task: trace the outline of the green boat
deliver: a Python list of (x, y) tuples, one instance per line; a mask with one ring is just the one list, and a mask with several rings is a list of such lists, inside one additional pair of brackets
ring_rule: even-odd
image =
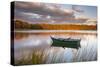
[(80, 43), (81, 39), (77, 39), (65, 38), (67, 39), (61, 38), (57, 38), (59, 39), (52, 37), (51, 36), (52, 41), (52, 45), (51, 46), (57, 47), (61, 47), (66, 48), (64, 47), (68, 48), (72, 48), (79, 49), (81, 47)]

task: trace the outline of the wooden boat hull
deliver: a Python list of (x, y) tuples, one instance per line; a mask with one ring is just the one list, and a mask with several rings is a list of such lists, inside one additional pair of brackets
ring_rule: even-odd
[(61, 47), (66, 48), (64, 47), (68, 48), (72, 48), (79, 49), (81, 47), (80, 44), (80, 39), (70, 39), (62, 40), (56, 39), (51, 37), (52, 41), (52, 45), (50, 46)]

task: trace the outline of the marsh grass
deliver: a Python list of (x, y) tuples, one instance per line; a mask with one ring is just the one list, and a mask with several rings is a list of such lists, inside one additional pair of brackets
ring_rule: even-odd
[[(32, 49), (32, 53), (27, 55), (23, 55), (21, 59), (17, 60), (15, 60), (15, 65), (22, 65), (37, 64), (44, 64), (59, 63), (63, 63), (67, 62), (67, 59), (64, 58), (64, 55), (65, 49), (61, 48), (61, 50), (58, 46), (58, 48), (52, 47), (43, 48), (39, 47), (40, 48), (34, 48)], [(78, 50), (73, 50), (76, 52), (73, 52), (73, 57), (71, 61), (69, 62), (80, 62), (89, 61), (93, 61), (97, 60), (97, 51), (93, 49), (95, 49), (94, 46), (90, 47), (89, 47), (88, 43), (85, 47), (82, 47)]]
[[(91, 61), (96, 61), (97, 59), (97, 45), (95, 44), (91, 44), (91, 47), (87, 42), (87, 45), (86, 46), (79, 49), (76, 53), (73, 58), (73, 62), (78, 62)], [(96, 47), (95, 48), (95, 46), (96, 46)]]
[(18, 60), (16, 58), (15, 65), (23, 65), (36, 64), (45, 64), (58, 63), (64, 63), (65, 61), (64, 56), (63, 58), (63, 53), (65, 52), (60, 51), (62, 52), (57, 51), (60, 49), (55, 50), (55, 48), (53, 47), (49, 48), (45, 48), (47, 49), (39, 48), (34, 48), (32, 52), (32, 54), (26, 55), (22, 55), (23, 57), (22, 58)]
[(32, 53), (28, 55), (21, 55), (23, 56), (20, 60), (16, 60), (15, 63), (15, 65), (22, 65), (35, 64), (41, 64), (45, 63), (46, 54), (45, 53), (44, 49), (38, 49), (34, 48), (32, 51)]

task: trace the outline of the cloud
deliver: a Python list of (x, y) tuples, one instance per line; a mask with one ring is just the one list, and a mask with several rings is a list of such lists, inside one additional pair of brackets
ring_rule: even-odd
[(74, 11), (79, 13), (83, 13), (85, 11), (83, 10), (78, 6), (76, 5), (72, 5), (73, 12)]
[(77, 22), (81, 22), (81, 19), (83, 22), (84, 18), (75, 18), (74, 13), (75, 11), (79, 12), (83, 11), (78, 7), (77, 6), (73, 7), (73, 9), (69, 9), (63, 8), (58, 4), (44, 3), (38, 3), (34, 2), (36, 3), (32, 2), (22, 2), (16, 1), (15, 4), (15, 18), (23, 20), (29, 22), (36, 23), (40, 22), (38, 23), (43, 22), (47, 22), (51, 23), (49, 22), (55, 23), (59, 23), (66, 22), (64, 23), (71, 22), (75, 22), (73, 21)]
[(73, 11), (65, 9), (63, 9), (58, 6), (52, 5), (53, 4), (40, 3), (26, 2), (15, 2), (15, 9), (26, 12), (34, 13), (42, 15), (46, 15), (55, 16), (73, 16)]

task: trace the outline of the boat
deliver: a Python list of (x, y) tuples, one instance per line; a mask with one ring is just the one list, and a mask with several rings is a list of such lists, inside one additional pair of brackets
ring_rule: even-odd
[(70, 48), (79, 49), (81, 47), (80, 43), (81, 39), (77, 39), (65, 38), (67, 39), (63, 38), (57, 38), (51, 37), (52, 41), (52, 45), (51, 46), (57, 47)]

